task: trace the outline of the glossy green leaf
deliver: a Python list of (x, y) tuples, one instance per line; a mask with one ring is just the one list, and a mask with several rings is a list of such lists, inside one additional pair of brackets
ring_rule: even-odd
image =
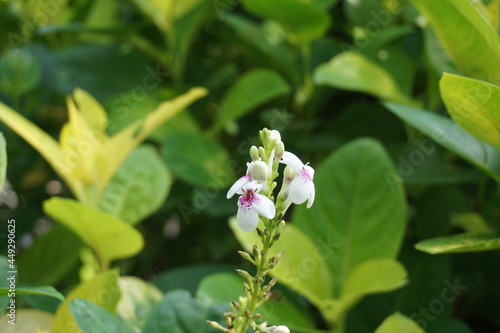
[(44, 212), (70, 229), (95, 251), (97, 256), (103, 264), (114, 259), (125, 258), (135, 255), (143, 248), (143, 239), (141, 234), (135, 229), (113, 216), (91, 207), (83, 205), (77, 201), (55, 197), (44, 202)]
[(162, 299), (163, 295), (160, 290), (150, 283), (135, 277), (128, 276), (124, 277), (120, 277), (118, 282), (122, 295), (116, 308), (116, 312), (117, 316), (124, 320), (128, 325), (140, 332), (144, 326), (152, 311), (155, 305)]
[(239, 118), (261, 105), (269, 101), (278, 97), (289, 93), (291, 89), (289, 85), (283, 80), (279, 74), (271, 70), (265, 69), (255, 69), (241, 76), (228, 91), (223, 98), (221, 105), (220, 114), (215, 128), (218, 128), (231, 121)]
[(322, 9), (314, 3), (297, 0), (276, 0), (272, 1), (262, 0), (243, 0), (243, 5), (249, 12), (267, 19), (273, 20), (281, 24), (285, 30), (291, 34), (294, 41), (305, 43), (309, 42), (325, 34), (330, 25), (330, 18), (326, 11)]
[[(118, 270), (113, 270), (111, 271), (107, 271), (86, 282), (80, 284), (67, 295), (66, 300), (69, 302), (74, 299), (79, 298), (87, 300), (109, 311), (113, 312), (115, 309), (121, 296), (121, 292), (118, 283)], [(58, 309), (55, 315), (52, 333), (79, 333), (83, 332), (79, 328), (73, 317), (70, 309), (67, 303), (63, 303)]]
[(318, 85), (327, 85), (335, 88), (366, 93), (382, 99), (404, 103), (409, 101), (401, 92), (393, 78), (381, 67), (359, 53), (351, 52), (345, 52), (336, 56), (326, 63), (317, 67), (314, 73), (314, 82)]
[[(400, 288), (407, 283), (407, 273), (404, 267), (397, 261), (393, 259), (375, 259), (364, 261), (353, 269), (346, 278), (341, 291), (340, 300), (333, 301), (331, 310), (323, 308), (327, 318), (330, 316), (332, 322), (336, 322), (353, 306), (362, 298), (371, 294), (387, 292)], [(325, 305), (329, 305), (328, 301)]]
[(444, 147), (454, 152), (472, 164), (497, 181), (500, 181), (500, 150), (492, 146), (473, 137), (452, 121), (427, 111), (405, 106), (385, 102), (385, 106), (393, 113), (411, 126), (419, 130)]
[(138, 148), (131, 154), (112, 179), (105, 191), (101, 200), (101, 209), (117, 217), (130, 224), (134, 225), (138, 223), (146, 217), (156, 211), (164, 202), (170, 190), (173, 180), (170, 172), (152, 146), (143, 146)]
[(390, 182), (390, 176), (397, 173), (381, 144), (373, 139), (362, 138), (351, 142), (330, 155), (316, 170), (314, 182), (316, 187), (316, 199), (312, 208), (308, 210), (304, 205), (296, 207), (292, 216), (292, 222), (307, 234), (324, 254), (332, 275), (330, 285), (333, 285), (333, 296), (340, 297), (341, 289), (352, 270), (366, 260), (385, 258), (395, 258), (401, 245), (406, 224), (407, 212), (406, 200), (401, 183)]
[(189, 292), (184, 290), (176, 290), (166, 294), (160, 303), (157, 304), (153, 311), (144, 328), (143, 332), (154, 333), (162, 333), (166, 332), (179, 333), (190, 333), (195, 332), (204, 333), (217, 331), (205, 322), (209, 318), (208, 314), (209, 310), (208, 306), (193, 298)]
[(441, 95), (449, 113), (456, 122), (472, 135), (499, 148), (500, 148), (500, 87), (481, 81), (460, 76), (445, 73), (440, 82), (440, 87)]
[(500, 249), (500, 237), (489, 233), (485, 234), (467, 233), (465, 234), (459, 234), (429, 239), (419, 242), (415, 246), (415, 248), (421, 251), (433, 254), (448, 253), (473, 252), (491, 251)]
[(190, 184), (197, 186), (207, 186), (210, 188), (221, 188), (227, 185), (233, 178), (232, 171), (228, 169), (229, 156), (226, 150), (217, 142), (209, 138), (198, 132), (184, 131), (186, 132), (175, 132), (165, 135), (162, 140), (163, 150), (162, 154), (165, 162), (170, 169), (176, 176)]
[[(282, 251), (286, 251), (279, 263), (271, 272), (273, 276), (277, 277), (281, 284), (285, 285), (308, 298), (314, 304), (319, 306), (323, 300), (333, 297), (332, 282), (332, 276), (325, 261), (329, 261), (333, 259), (331, 256), (332, 249), (327, 246), (319, 243), (317, 239), (309, 237), (293, 224), (288, 224), (283, 231), (279, 241), (268, 251), (270, 257), (276, 255)], [(230, 219), (230, 226), (237, 239), (243, 246), (246, 251), (250, 252), (254, 244), (261, 244), (261, 240), (256, 232), (245, 232), (240, 229), (235, 218)], [(263, 225), (259, 226), (263, 231)]]
[[(233, 273), (219, 273), (210, 275), (203, 279), (197, 292), (197, 298), (210, 304), (219, 304), (224, 303), (228, 304), (232, 301), (236, 300), (243, 295), (242, 290), (243, 279), (239, 276)], [(282, 325), (288, 326), (291, 330), (295, 331), (294, 328), (315, 328), (311, 320), (305, 313), (289, 300), (284, 297), (278, 299), (272, 298), (258, 308), (258, 312), (271, 324)], [(276, 294), (276, 287), (273, 287), (273, 294)]]
[[(500, 70), (498, 64), (500, 61), (500, 40), (497, 33), (486, 19), (475, 7), (470, 0), (443, 0), (438, 2), (431, 0), (413, 0), (413, 2), (428, 20), (447, 51), (451, 56), (460, 70), (467, 76), (488, 81), (493, 83), (500, 84)], [(466, 40), (463, 36), (467, 36)]]
[(117, 317), (112, 314), (105, 309), (87, 300), (79, 298), (75, 298), (68, 303), (72, 314), (81, 330), (85, 332), (116, 333), (133, 333), (136, 332)]
[(6, 142), (3, 133), (0, 133), (0, 189), (3, 189), (3, 187), (6, 177), (7, 165), (7, 161)]
[[(38, 287), (20, 287), (16, 288), (15, 293), (19, 295), (33, 295), (48, 296), (59, 299), (59, 300), (64, 301), (64, 296), (59, 292), (51, 286), (42, 286)], [(5, 296), (9, 294), (9, 288), (0, 288), (0, 296)]]
[(398, 312), (390, 316), (384, 320), (382, 324), (378, 327), (375, 333), (424, 333), (426, 332), (412, 320), (404, 315)]

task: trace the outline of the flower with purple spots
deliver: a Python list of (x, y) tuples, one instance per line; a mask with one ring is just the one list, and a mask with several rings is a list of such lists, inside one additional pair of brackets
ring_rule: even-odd
[(259, 215), (261, 215), (266, 218), (270, 219), (274, 218), (276, 211), (274, 204), (271, 200), (263, 195), (258, 194), (262, 188), (262, 185), (254, 181), (251, 181), (235, 192), (241, 195), (238, 199), (238, 205), (237, 220), (240, 228), (244, 231), (251, 231), (255, 229), (258, 223)]
[(280, 162), (285, 164), (291, 168), (295, 172), (295, 176), (291, 179), (285, 192), (288, 194), (288, 200), (296, 205), (304, 203), (307, 199), (307, 208), (311, 207), (315, 198), (315, 187), (313, 181), (314, 173), (314, 169), (308, 165), (304, 165), (298, 157), (292, 153), (285, 151)]

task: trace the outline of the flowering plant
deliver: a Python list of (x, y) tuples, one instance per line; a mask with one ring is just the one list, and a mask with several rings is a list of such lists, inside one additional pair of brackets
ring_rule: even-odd
[[(250, 151), (251, 162), (247, 163), (247, 169), (246, 174), (236, 181), (227, 194), (228, 199), (239, 193), (237, 219), (239, 227), (244, 231), (250, 232), (256, 230), (261, 240), (261, 245), (254, 244), (252, 254), (244, 251), (239, 251), (241, 256), (256, 266), (256, 275), (254, 276), (244, 270), (236, 270), (244, 279), (245, 296), (231, 303), (232, 311), (225, 314), (227, 328), (215, 322), (208, 322), (213, 326), (225, 332), (240, 333), (246, 333), (249, 326), (256, 332), (289, 333), (289, 329), (285, 326), (275, 326), (267, 327), (266, 323), (258, 325), (255, 320), (261, 317), (255, 310), (271, 297), (271, 289), (277, 282), (276, 277), (267, 282), (266, 277), (278, 263), (283, 253), (268, 258), (269, 249), (278, 241), (285, 224), (283, 216), (292, 203), (301, 204), (307, 201), (307, 208), (311, 207), (314, 201), (315, 189), (313, 181), (314, 169), (308, 165), (304, 165), (300, 159), (292, 153), (286, 151), (279, 132), (275, 130), (264, 129), (259, 133), (262, 143), (261, 147), (251, 146)], [(279, 176), (278, 169), (280, 163), (285, 164), (284, 174), (281, 189), (275, 198), (274, 191), (277, 186), (276, 178)], [(265, 229), (257, 228), (260, 219)]]

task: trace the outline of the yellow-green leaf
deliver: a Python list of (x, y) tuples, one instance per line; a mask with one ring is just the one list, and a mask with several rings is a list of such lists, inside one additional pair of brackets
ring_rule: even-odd
[(440, 89), (442, 97), (448, 111), (454, 120), (469, 133), (479, 139), (500, 148), (500, 87), (486, 82), (455, 75), (445, 73), (440, 82)]
[(498, 34), (483, 14), (478, 11), (472, 1), (466, 0), (412, 0), (416, 6), (428, 20), (445, 48), (463, 74), (475, 78), (498, 84), (500, 84), (500, 68), (498, 65), (500, 61), (500, 41)]
[(126, 258), (137, 254), (143, 247), (143, 237), (137, 230), (115, 217), (92, 207), (86, 206), (74, 200), (54, 197), (44, 202), (44, 209), (45, 213), (72, 230), (76, 234), (95, 251), (97, 256), (103, 264), (115, 259)]
[(52, 333), (81, 333), (79, 328), (72, 315), (67, 303), (73, 299), (80, 298), (88, 300), (114, 313), (115, 309), (121, 296), (121, 292), (118, 283), (118, 270), (111, 270), (103, 273), (90, 280), (80, 284), (66, 297), (66, 302), (61, 304), (57, 310), (55, 316)]
[(156, 287), (150, 283), (135, 277), (128, 276), (126, 277), (120, 277), (118, 282), (122, 295), (116, 309), (116, 314), (131, 326), (135, 328), (137, 332), (141, 332), (154, 307), (163, 297), (163, 293)]
[(141, 130), (137, 137), (137, 141), (141, 142), (145, 139), (156, 129), (165, 122), (185, 109), (195, 101), (207, 95), (208, 91), (204, 88), (196, 87), (190, 90), (186, 93), (175, 98), (164, 102), (159, 105), (156, 110), (149, 114), (145, 119)]
[(54, 316), (50, 313), (34, 309), (16, 309), (16, 316), (15, 325), (9, 324), (8, 321), (12, 319), (6, 314), (3, 314), (0, 319), (0, 332), (5, 333), (14, 333), (51, 332)]
[(372, 259), (364, 262), (355, 267), (349, 274), (342, 286), (340, 299), (335, 301), (330, 313), (324, 312), (326, 317), (331, 316), (331, 322), (336, 322), (340, 318), (363, 297), (372, 294), (391, 291), (399, 288), (407, 283), (407, 273), (403, 265), (393, 259)]
[(401, 92), (393, 78), (380, 66), (358, 53), (352, 52), (345, 52), (336, 56), (326, 63), (319, 66), (314, 73), (314, 82), (318, 85), (327, 85), (335, 88), (366, 93), (385, 100), (391, 101), (395, 101), (407, 104), (408, 100)]
[(77, 180), (75, 177), (70, 174), (71, 169), (64, 157), (62, 152), (56, 140), (49, 135), (33, 123), (9, 107), (4, 104), (0, 103), (0, 120), (3, 122), (25, 140), (40, 153), (61, 177), (63, 177), (71, 188), (75, 187)]
[(488, 233), (464, 233), (462, 234), (458, 234), (428, 239), (418, 242), (414, 247), (418, 250), (432, 254), (450, 253), (473, 252), (479, 252), (496, 250), (500, 250), (500, 236)]
[(377, 329), (375, 333), (425, 333), (425, 331), (412, 320), (401, 313), (398, 312), (388, 317), (387, 317)]
[(73, 97), (80, 111), (88, 124), (93, 131), (96, 138), (100, 141), (104, 141), (106, 138), (106, 129), (108, 121), (106, 112), (102, 106), (95, 98), (85, 91), (81, 89), (77, 88), (73, 93)]

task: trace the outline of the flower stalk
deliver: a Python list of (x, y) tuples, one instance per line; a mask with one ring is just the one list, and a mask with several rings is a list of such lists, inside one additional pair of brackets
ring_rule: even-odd
[[(259, 133), (262, 143), (261, 147), (251, 146), (250, 155), (252, 162), (247, 163), (247, 172), (228, 190), (227, 199), (231, 198), (235, 194), (239, 194), (237, 219), (239, 227), (244, 231), (250, 232), (255, 230), (261, 241), (259, 245), (255, 244), (251, 252), (239, 251), (238, 253), (256, 267), (256, 274), (252, 275), (244, 270), (237, 270), (238, 274), (245, 280), (243, 284), (245, 295), (231, 303), (231, 311), (224, 314), (227, 328), (215, 322), (208, 323), (224, 332), (235, 333), (246, 333), (250, 326), (255, 333), (273, 332), (280, 333), (289, 331), (286, 326), (273, 326), (268, 328), (266, 323), (259, 324), (255, 321), (262, 317), (257, 311), (272, 295), (271, 289), (277, 282), (276, 278), (269, 279), (268, 275), (277, 264), (284, 253), (282, 252), (274, 256), (269, 255), (271, 249), (279, 239), (286, 223), (282, 218), (292, 203), (299, 204), (308, 201), (308, 208), (312, 205), (314, 198), (314, 186), (312, 182), (314, 171), (310, 166), (303, 164), (294, 154), (286, 152), (279, 131), (264, 129)], [(276, 200), (274, 196), (274, 190), (277, 185), (276, 180), (279, 175), (278, 168), (280, 163), (286, 164), (294, 171), (285, 173), (282, 187)], [(263, 224), (263, 229), (257, 227), (260, 220)]]

